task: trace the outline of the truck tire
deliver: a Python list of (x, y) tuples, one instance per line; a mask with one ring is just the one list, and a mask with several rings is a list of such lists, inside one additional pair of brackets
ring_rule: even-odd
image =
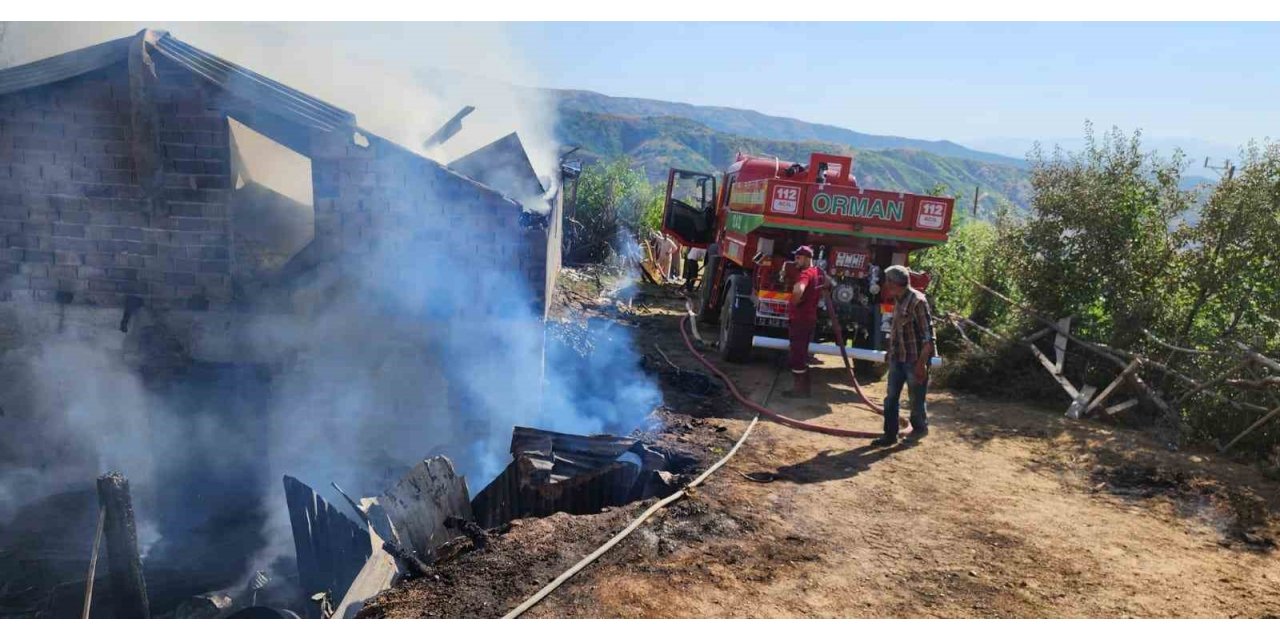
[(720, 328), (718, 349), (723, 359), (729, 362), (744, 363), (750, 360), (754, 330), (754, 308), (749, 308), (749, 314), (740, 308), (735, 314), (735, 302), (750, 305), (749, 294), (743, 293), (749, 290), (749, 279), (741, 274), (730, 276), (726, 284), (726, 293), (720, 308)]
[[(854, 359), (854, 366), (855, 375), (862, 381), (871, 382), (877, 382), (884, 378), (888, 370), (888, 364), (884, 362), (874, 362), (858, 359)], [(869, 336), (861, 337), (853, 341), (855, 347), (868, 349), (872, 349), (872, 343)]]
[(714, 304), (712, 298), (715, 282), (716, 270), (719, 266), (718, 246), (713, 244), (709, 247), (705, 258), (695, 304), (695, 313), (698, 321), (708, 325), (718, 320), (718, 308)]

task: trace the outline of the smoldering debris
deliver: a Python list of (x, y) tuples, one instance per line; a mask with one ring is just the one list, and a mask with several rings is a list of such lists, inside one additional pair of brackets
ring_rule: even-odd
[[(462, 533), (461, 524), (473, 520), (465, 478), (456, 473), (451, 462), (446, 457), (434, 457), (422, 461), (383, 494), (358, 501), (344, 494), (359, 523), (317, 494), (315, 490), (294, 478), (285, 475), (284, 481), (302, 591), (316, 602), (337, 603), (331, 613), (334, 617), (354, 617), (364, 601), (389, 587), (396, 576), (422, 573), (422, 567), (434, 561), (436, 549)], [(318, 617), (327, 617), (325, 607), (319, 605), (311, 613)]]
[[(512, 461), (505, 471), (469, 500), (466, 481), (455, 473), (451, 462), (443, 456), (423, 460), (380, 497), (356, 499), (342, 495), (357, 516), (353, 521), (307, 486), (288, 475), (284, 478), (302, 588), (313, 602), (306, 612), (312, 617), (355, 617), (364, 603), (402, 579), (432, 575), (432, 566), (468, 551), (482, 552), (489, 547), (491, 531), (503, 529), (512, 520), (558, 513), (587, 514), (655, 496), (664, 497), (677, 490), (690, 461), (676, 452), (674, 459), (636, 438), (607, 435), (584, 436), (524, 427), (514, 427), (511, 442)], [(194, 610), (212, 611), (209, 601), (198, 598)]]
[(646, 354), (643, 359), (641, 365), (644, 370), (658, 374), (668, 386), (691, 396), (704, 397), (720, 395), (724, 390), (724, 386), (713, 377), (703, 372), (677, 366), (662, 349), (654, 345), (651, 349), (657, 357)]
[(514, 459), (502, 474), (476, 496), (473, 506), (477, 521), (482, 527), (493, 528), (517, 518), (548, 515), (561, 511), (573, 514), (593, 513), (610, 506), (616, 506), (654, 495), (665, 483), (655, 474), (666, 469), (666, 457), (636, 439), (609, 435), (581, 436), (517, 426), (512, 435), (511, 453)]
[(211, 592), (190, 597), (175, 610), (173, 617), (183, 619), (201, 619), (218, 618), (227, 614), (232, 607), (233, 601), (231, 597), (225, 593), (217, 592)]

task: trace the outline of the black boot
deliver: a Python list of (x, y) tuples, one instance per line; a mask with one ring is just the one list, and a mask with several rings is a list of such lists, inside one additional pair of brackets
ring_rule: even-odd
[(898, 437), (895, 435), (885, 435), (870, 442), (870, 446), (875, 447), (886, 447), (896, 445), (898, 442)]
[(783, 392), (783, 396), (789, 398), (811, 398), (810, 373), (807, 371), (802, 373), (793, 373), (793, 389)]

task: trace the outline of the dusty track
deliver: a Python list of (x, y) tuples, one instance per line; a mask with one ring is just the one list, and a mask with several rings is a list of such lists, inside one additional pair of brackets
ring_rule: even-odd
[[(1280, 555), (1267, 545), (1277, 535), (1280, 487), (1247, 467), (1200, 454), (1169, 452), (1136, 432), (1065, 419), (1049, 411), (940, 392), (931, 395), (932, 434), (918, 445), (873, 451), (861, 440), (840, 439), (762, 423), (737, 457), (689, 499), (653, 519), (597, 564), (580, 574), (527, 615), (538, 617), (1280, 617)], [(442, 579), (409, 584), (384, 596), (371, 613), (393, 616), (499, 616), (624, 525), (634, 506), (595, 516), (557, 517), (517, 525), (496, 548), (441, 569)], [(815, 399), (789, 402), (775, 392), (768, 405), (794, 417), (861, 429), (878, 429), (878, 418), (853, 406), (854, 395), (832, 357), (815, 377)], [(751, 416), (726, 405), (715, 409), (721, 416), (687, 429), (683, 439), (722, 454)], [(658, 344), (680, 367), (697, 367), (679, 343), (674, 312), (658, 311), (640, 320), (640, 348)], [(759, 352), (757, 363), (726, 367), (745, 392), (761, 401), (776, 371), (771, 355)], [(771, 471), (779, 478), (768, 485), (747, 481), (738, 472)], [(488, 576), (480, 599), (463, 574), (476, 571)], [(873, 384), (868, 395), (882, 399), (883, 384)], [(509, 562), (517, 555), (537, 562)]]

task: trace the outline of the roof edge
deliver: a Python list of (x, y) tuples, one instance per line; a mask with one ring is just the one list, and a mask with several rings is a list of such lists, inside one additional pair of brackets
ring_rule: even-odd
[(5, 69), (0, 69), (0, 96), (73, 78), (111, 65), (126, 60), (132, 43), (139, 38), (146, 38), (150, 31), (145, 29), (136, 34), (100, 43)]

